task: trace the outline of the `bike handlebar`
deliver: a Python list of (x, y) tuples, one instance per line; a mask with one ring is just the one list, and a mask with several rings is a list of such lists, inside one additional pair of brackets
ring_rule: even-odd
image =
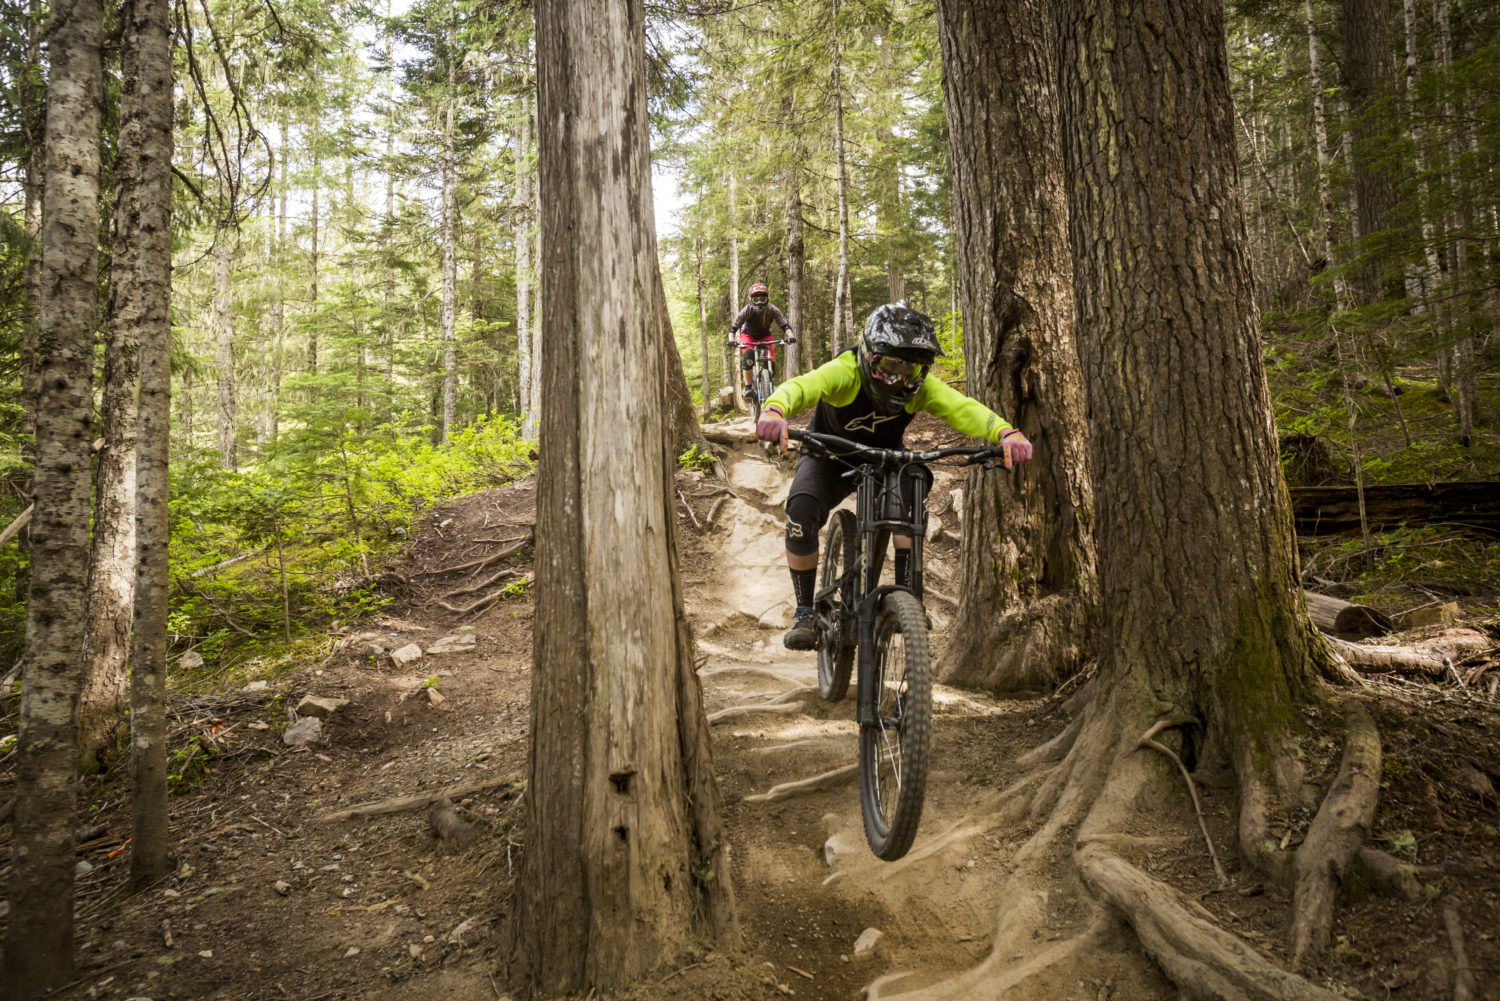
[(850, 457), (863, 457), (877, 463), (924, 463), (961, 455), (969, 457), (969, 461), (960, 465), (969, 465), (1003, 457), (1004, 453), (1003, 446), (997, 445), (975, 446), (961, 446), (935, 450), (919, 451), (883, 449), (866, 445), (836, 436), (799, 429), (788, 429), (787, 435), (790, 439), (811, 444), (826, 451), (838, 450)]

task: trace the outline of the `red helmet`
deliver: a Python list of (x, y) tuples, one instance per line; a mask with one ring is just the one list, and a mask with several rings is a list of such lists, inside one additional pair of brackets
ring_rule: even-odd
[(764, 308), (768, 302), (768, 292), (767, 287), (764, 283), (756, 282), (750, 287), (748, 295), (751, 303), (758, 308)]

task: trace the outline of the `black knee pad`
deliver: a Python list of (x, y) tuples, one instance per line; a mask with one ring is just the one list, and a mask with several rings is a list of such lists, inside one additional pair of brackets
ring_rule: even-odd
[(741, 368), (745, 371), (750, 371), (754, 366), (753, 355), (753, 351), (742, 350), (741, 355)]
[(797, 494), (788, 498), (786, 505), (787, 518), (786, 527), (786, 549), (792, 554), (802, 556), (816, 554), (818, 546), (818, 535), (827, 517), (827, 508), (812, 494)]

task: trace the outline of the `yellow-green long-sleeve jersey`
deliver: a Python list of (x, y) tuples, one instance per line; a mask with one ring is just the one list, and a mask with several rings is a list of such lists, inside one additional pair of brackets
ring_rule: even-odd
[(880, 414), (862, 381), (854, 349), (849, 349), (815, 370), (781, 384), (765, 405), (778, 410), (787, 417), (814, 406), (818, 407), (809, 430), (836, 435), (876, 447), (899, 448), (906, 427), (918, 412), (931, 413), (962, 433), (997, 443), (1011, 425), (977, 400), (960, 393), (930, 373), (906, 408), (895, 414)]

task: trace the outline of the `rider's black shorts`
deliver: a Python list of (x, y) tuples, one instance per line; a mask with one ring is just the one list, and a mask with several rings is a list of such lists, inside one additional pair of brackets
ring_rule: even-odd
[[(799, 460), (787, 499), (786, 545), (789, 552), (798, 555), (811, 555), (817, 551), (819, 533), (833, 510), (856, 489), (857, 479), (844, 477), (852, 468), (843, 462), (804, 455)], [(909, 502), (911, 481), (907, 479), (902, 491)]]

